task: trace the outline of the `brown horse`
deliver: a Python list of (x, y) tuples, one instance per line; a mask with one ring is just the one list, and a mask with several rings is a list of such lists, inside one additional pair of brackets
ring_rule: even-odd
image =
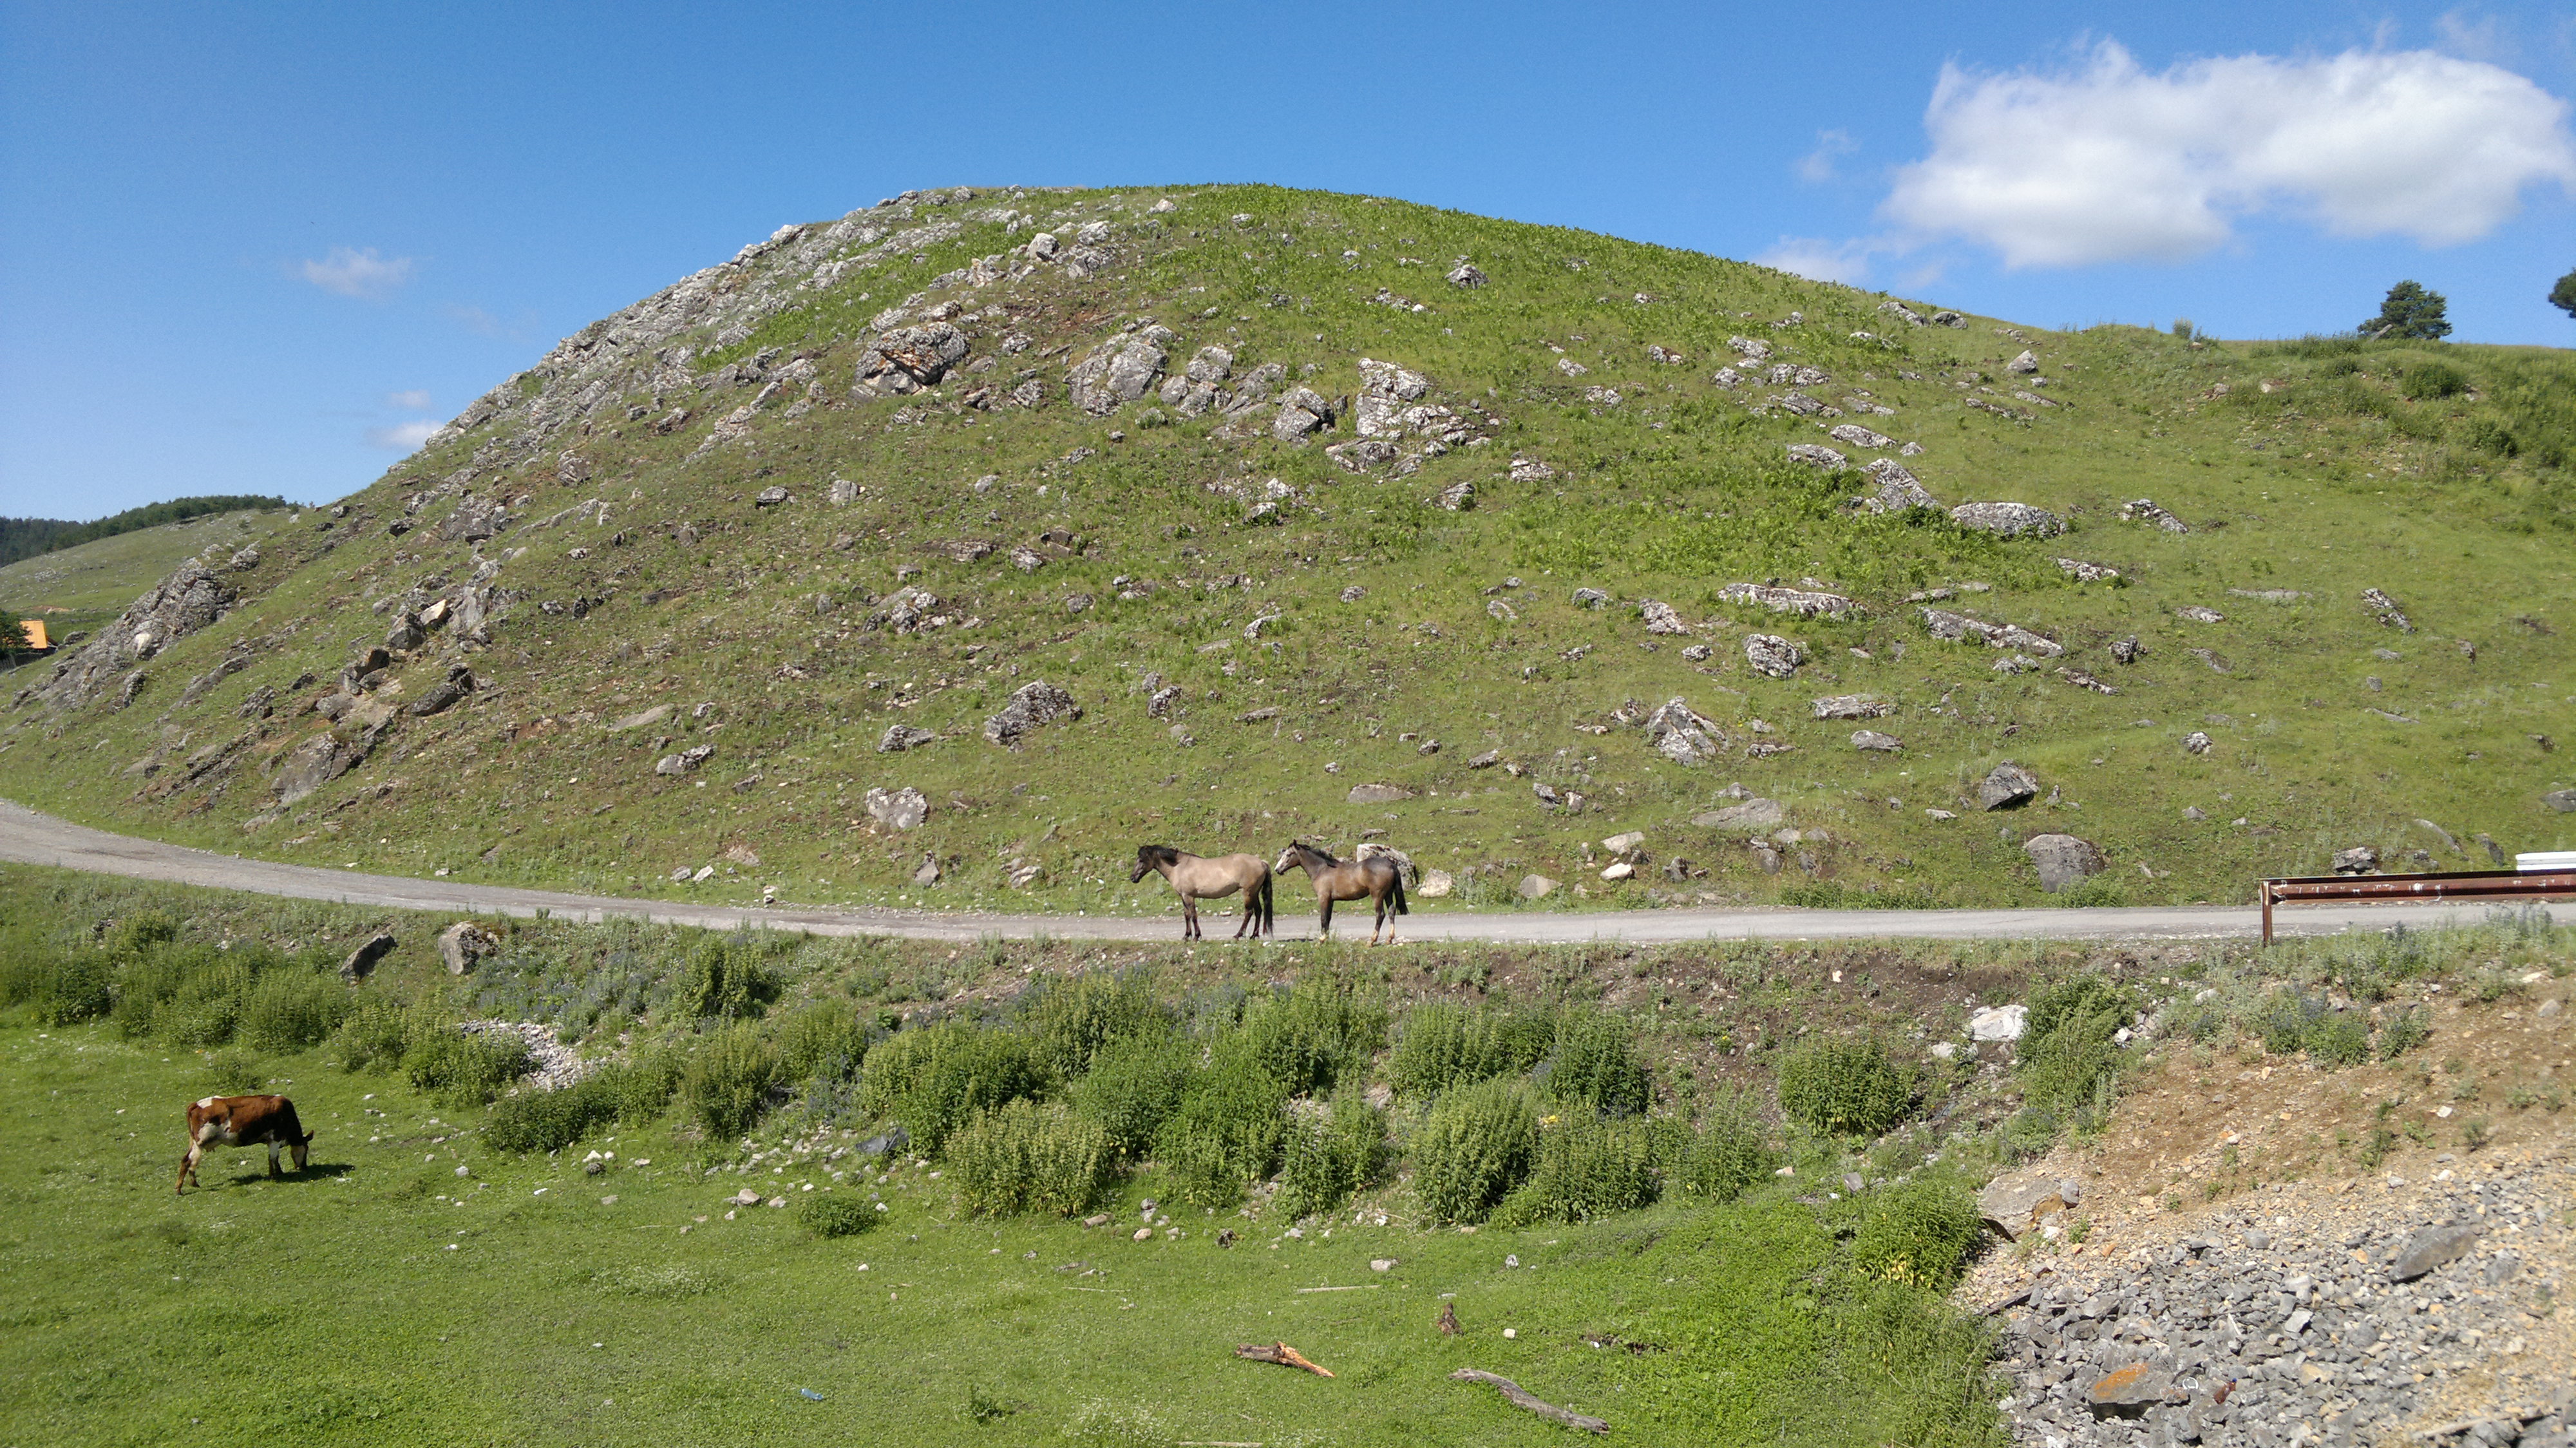
[(1271, 932), (1273, 921), (1273, 872), (1255, 855), (1241, 853), (1218, 858), (1200, 857), (1165, 845), (1140, 845), (1130, 883), (1138, 883), (1149, 870), (1163, 874), (1180, 898), (1184, 909), (1185, 939), (1202, 939), (1196, 900), (1203, 898), (1220, 898), (1244, 891), (1243, 917), (1233, 938), (1241, 939), (1249, 931), (1256, 939)]
[(1328, 935), (1335, 901), (1369, 899), (1376, 910), (1370, 943), (1377, 944), (1379, 928), (1383, 926), (1389, 944), (1396, 938), (1391, 916), (1409, 914), (1399, 867), (1384, 855), (1353, 862), (1338, 861), (1326, 851), (1299, 841), (1290, 843), (1272, 867), (1279, 874), (1293, 868), (1304, 868), (1312, 881), (1320, 911), (1319, 934)]

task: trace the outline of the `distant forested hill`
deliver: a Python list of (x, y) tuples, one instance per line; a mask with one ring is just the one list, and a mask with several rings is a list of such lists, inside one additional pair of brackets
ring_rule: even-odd
[(52, 519), (0, 517), (0, 566), (37, 555), (128, 532), (208, 515), (252, 509), (288, 507), (284, 499), (275, 496), (213, 495), (180, 498), (141, 506), (93, 522), (83, 523)]

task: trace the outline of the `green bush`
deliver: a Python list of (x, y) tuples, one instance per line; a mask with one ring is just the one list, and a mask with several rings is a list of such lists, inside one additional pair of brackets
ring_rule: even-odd
[(368, 1069), (391, 1069), (401, 1064), (406, 1042), (404, 1015), (398, 1007), (380, 997), (362, 996), (352, 1001), (329, 1043), (342, 1069), (351, 1073)]
[(980, 1111), (948, 1138), (945, 1155), (967, 1211), (979, 1216), (1003, 1216), (1036, 1211), (1071, 1217), (1089, 1210), (1114, 1182), (1115, 1152), (1105, 1130), (1059, 1103), (1040, 1104), (1021, 1098), (995, 1111)]
[(2403, 391), (2408, 398), (2419, 401), (2445, 398), (2457, 395), (2468, 389), (2468, 381), (2457, 369), (2442, 361), (2423, 361), (2407, 366), (2403, 373)]
[(783, 1022), (777, 1035), (785, 1078), (792, 1081), (821, 1080), (842, 1081), (858, 1076), (869, 1045), (871, 1023), (863, 1020), (852, 1006), (821, 1003), (801, 1010)]
[(1568, 1012), (1559, 1022), (1554, 1048), (1539, 1078), (1546, 1093), (1553, 1101), (1583, 1107), (1602, 1115), (1619, 1116), (1643, 1114), (1651, 1098), (1651, 1074), (1632, 1048), (1630, 1027), (1622, 1020), (1589, 1009)]
[(2410, 1007), (2393, 1015), (2380, 1032), (2378, 1054), (2380, 1061), (2391, 1061), (2425, 1042), (2431, 1033), (2426, 1012), (2419, 1008)]
[(1396, 1091), (1409, 1099), (1426, 1099), (1452, 1087), (1529, 1070), (1547, 1055), (1554, 1044), (1555, 1030), (1544, 1014), (1487, 1006), (1478, 1009), (1443, 1001), (1415, 1006), (1405, 1017), (1404, 1030), (1389, 1060), (1388, 1079)]
[(2366, 1063), (2371, 1057), (2370, 1029), (2366, 1015), (2356, 1009), (2326, 1013), (2310, 1024), (2302, 1039), (2311, 1060), (2330, 1069), (2337, 1069)]
[(1104, 1051), (1129, 1040), (1161, 1038), (1172, 1030), (1173, 1014), (1154, 997), (1150, 979), (1140, 973), (1118, 974), (1106, 971), (1090, 971), (1070, 976), (1043, 978), (1020, 1003), (1017, 1020), (1035, 1037), (1050, 1066), (1060, 1077), (1073, 1078), (1091, 1070)]
[(1428, 1218), (1436, 1222), (1480, 1222), (1529, 1175), (1538, 1147), (1538, 1114), (1532, 1089), (1525, 1081), (1498, 1079), (1446, 1092), (1431, 1109), (1413, 1143), (1414, 1183)]
[(1309, 979), (1287, 991), (1255, 999), (1247, 1009), (1230, 1046), (1243, 1051), (1292, 1096), (1328, 1094), (1346, 1073), (1356, 1075), (1383, 1044), (1388, 1019), (1384, 1009), (1361, 1002), (1350, 983)]
[(2284, 1056), (2296, 1054), (2305, 1047), (2309, 1030), (2328, 1013), (2323, 1000), (2286, 986), (2267, 995), (2254, 1014), (2252, 1023), (2267, 1052)]
[(12, 930), (0, 938), (0, 1005), (27, 1005), (36, 1023), (54, 1028), (107, 1015), (113, 1004), (110, 961), (104, 952), (83, 949), (57, 950), (36, 938), (33, 930)]
[(783, 1082), (783, 1064), (776, 1044), (755, 1026), (736, 1023), (706, 1038), (687, 1062), (685, 1090), (691, 1114), (712, 1141), (728, 1141), (747, 1133), (767, 1109), (771, 1091)]
[(263, 973), (249, 991), (237, 1026), (241, 1040), (254, 1049), (275, 1052), (299, 1051), (323, 1043), (337, 1029), (349, 1008), (349, 989), (332, 973), (290, 966)]
[(1964, 1188), (1945, 1180), (1918, 1178), (1879, 1189), (1863, 1198), (1865, 1211), (1852, 1243), (1852, 1265), (1857, 1272), (1876, 1279), (1902, 1283), (1931, 1293), (1947, 1292), (1956, 1282), (1968, 1251), (1974, 1244), (1980, 1227), (1978, 1211)]
[(615, 1081), (596, 1074), (573, 1085), (552, 1091), (525, 1091), (499, 1099), (491, 1109), (482, 1135), (486, 1145), (498, 1151), (522, 1154), (558, 1151), (576, 1142), (591, 1131), (616, 1120), (620, 1109)]
[(1267, 1177), (1278, 1163), (1284, 1129), (1284, 1105), (1288, 1094), (1281, 1084), (1247, 1057), (1222, 1060), (1193, 1076), (1157, 1137), (1155, 1158), (1174, 1175), (1174, 1194), (1188, 1204), (1223, 1209), (1237, 1202), (1247, 1184)]
[(1760, 1122), (1749, 1100), (1730, 1092), (1711, 1106), (1674, 1172), (1674, 1185), (1683, 1193), (1717, 1202), (1731, 1201), (1770, 1174), (1774, 1165)]
[(156, 963), (168, 972), (169, 994), (152, 1008), (149, 1031), (157, 1038), (182, 1047), (205, 1048), (229, 1043), (263, 962), (256, 951), (228, 952), (206, 944), (164, 946), (156, 954)]
[(1331, 1211), (1374, 1182), (1382, 1171), (1387, 1157), (1385, 1115), (1351, 1092), (1338, 1094), (1327, 1111), (1291, 1118), (1285, 1129), (1277, 1204), (1290, 1221)]
[(1495, 1213), (1496, 1220), (1516, 1226), (1549, 1221), (1581, 1222), (1646, 1206), (1655, 1199), (1659, 1185), (1654, 1169), (1654, 1144), (1649, 1123), (1636, 1118), (1609, 1120), (1579, 1112), (1554, 1125), (1542, 1125), (1535, 1166), (1528, 1181), (1504, 1200)]
[(869, 1230), (876, 1224), (878, 1214), (871, 1203), (848, 1195), (819, 1192), (805, 1195), (799, 1205), (798, 1214), (801, 1224), (816, 1236), (827, 1238), (850, 1236)]
[(465, 1033), (456, 1023), (417, 1013), (406, 1025), (406, 1043), (401, 1060), (412, 1086), (453, 1108), (488, 1104), (512, 1082), (527, 1074), (532, 1066), (525, 1041), (514, 1032)]
[(2088, 1107), (2116, 1076), (2124, 1056), (2113, 1039), (2134, 1017), (2138, 1000), (2132, 990), (2099, 975), (2071, 976), (2036, 992), (2030, 1000), (2023, 1036), (2016, 1049), (2016, 1066), (2027, 1102), (2058, 1111)]
[(1778, 1094), (1784, 1113), (1832, 1136), (1876, 1137), (1895, 1127), (1912, 1109), (1913, 1095), (1910, 1077), (1891, 1057), (1883, 1044), (1873, 1039), (1853, 1040), (1817, 1038), (1790, 1050), (1778, 1071)]
[(1122, 1159), (1133, 1163), (1150, 1155), (1159, 1130), (1178, 1104), (1191, 1076), (1190, 1049), (1185, 1042), (1170, 1037), (1132, 1036), (1113, 1041), (1094, 1057), (1089, 1071), (1071, 1083), (1067, 1093), (1076, 1110), (1107, 1132), (1113, 1147)]
[(1016, 1032), (982, 1028), (954, 1020), (897, 1033), (869, 1050), (860, 1075), (859, 1107), (870, 1115), (898, 1119), (910, 1133), (912, 1148), (925, 1156), (938, 1156), (947, 1137), (976, 1112), (996, 1109), (1016, 1099), (1046, 1095), (1049, 1079), (1035, 1042)]
[(270, 1072), (267, 1063), (255, 1053), (238, 1046), (228, 1046), (211, 1052), (208, 1058), (209, 1084), (214, 1094), (243, 1095), (264, 1093)]
[(725, 940), (704, 942), (692, 951), (680, 985), (673, 997), (672, 1011), (679, 1019), (741, 1019), (758, 1016), (780, 993), (781, 983), (765, 959), (774, 948), (765, 941), (740, 936)]

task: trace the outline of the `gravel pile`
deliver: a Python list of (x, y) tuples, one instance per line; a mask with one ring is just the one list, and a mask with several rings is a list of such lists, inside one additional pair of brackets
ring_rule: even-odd
[(2053, 1259), (1995, 1309), (1997, 1365), (2011, 1378), (2005, 1408), (2018, 1442), (2055, 1448), (2083, 1445), (2275, 1445), (2418, 1443), (2576, 1448), (2575, 1336), (2555, 1308), (2576, 1248), (2568, 1207), (2576, 1198), (2576, 1165), (2527, 1154), (2517, 1158), (2437, 1163), (2429, 1182), (2392, 1176), (2264, 1189), (2118, 1258)]
[(592, 1064), (558, 1041), (551, 1026), (534, 1022), (474, 1021), (463, 1024), (462, 1029), (466, 1035), (516, 1035), (524, 1041), (534, 1068), (524, 1080), (527, 1086), (540, 1091), (551, 1091), (575, 1084), (589, 1072)]

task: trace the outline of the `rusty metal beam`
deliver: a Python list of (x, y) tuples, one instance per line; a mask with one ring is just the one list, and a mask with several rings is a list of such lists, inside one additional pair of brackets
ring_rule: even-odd
[(2273, 910), (2276, 902), (2362, 901), (2367, 902), (2576, 898), (2576, 871), (2481, 871), (2467, 872), (2364, 876), (2292, 877), (2262, 879), (2259, 891), (2262, 914), (2262, 943), (2270, 945), (2273, 935)]

